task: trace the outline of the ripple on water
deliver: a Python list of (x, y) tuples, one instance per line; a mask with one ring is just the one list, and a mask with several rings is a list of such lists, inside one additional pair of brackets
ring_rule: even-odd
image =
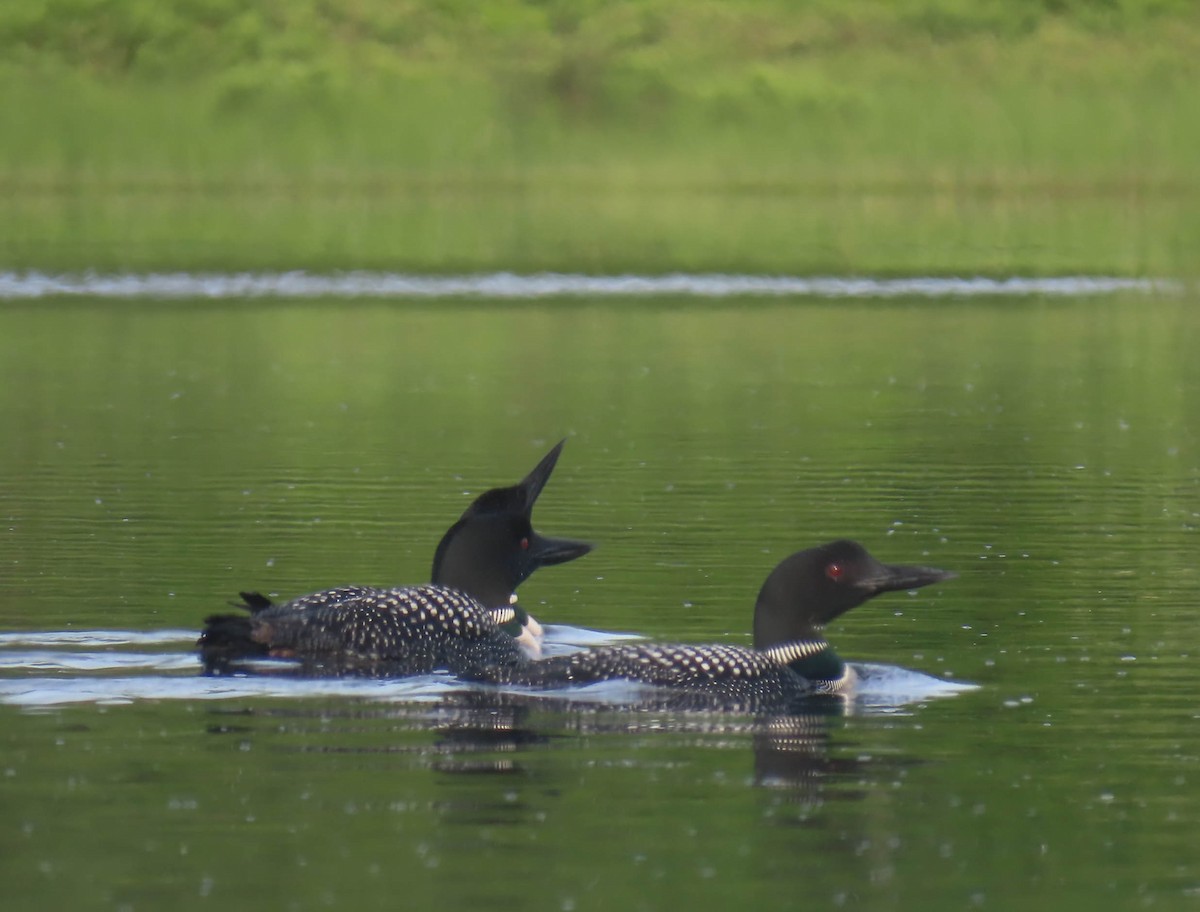
[[(94, 630), (0, 634), (0, 702), (30, 708), (76, 703), (121, 704), (144, 700), (217, 700), (256, 697), (292, 698), (345, 697), (395, 702), (436, 701), (451, 692), (473, 688), (445, 673), (394, 680), (351, 678), (316, 679), (291, 676), (287, 663), (263, 662), (262, 674), (215, 677), (200, 675), (201, 663), (191, 647), (196, 633), (176, 630), (143, 632)], [(942, 679), (892, 666), (855, 664), (861, 678), (854, 707), (867, 712), (890, 711), (909, 704), (975, 689), (973, 684)], [(636, 635), (560, 625), (547, 627), (546, 653), (562, 654), (578, 648), (637, 639)], [(587, 688), (570, 688), (572, 701), (630, 704), (641, 689), (626, 682), (604, 682)], [(187, 642), (186, 651), (132, 651), (138, 646), (155, 646)], [(76, 650), (43, 648), (56, 645), (82, 647)]]
[(49, 275), (37, 272), (0, 272), (0, 299), (16, 300), (56, 296), (117, 297), (121, 298), (364, 297), (436, 298), (465, 297), (492, 298), (679, 296), (713, 298), (741, 296), (843, 298), (1039, 296), (1075, 297), (1126, 292), (1179, 294), (1183, 284), (1169, 279), (1136, 279), (1106, 276), (1012, 277), (1000, 279), (984, 277), (927, 277), (889, 278), (822, 276), (818, 277), (700, 274), (594, 276), (550, 273), (523, 275), (504, 273), (452, 276), (432, 276), (363, 272), (316, 275), (298, 271), (281, 273), (203, 274), (185, 273)]

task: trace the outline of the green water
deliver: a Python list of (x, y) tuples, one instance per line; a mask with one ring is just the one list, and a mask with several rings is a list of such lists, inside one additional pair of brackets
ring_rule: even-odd
[(122, 678), (122, 673), (0, 663), (0, 873), (7, 909), (628, 908), (1194, 908), (1200, 896), (1200, 769), (1195, 632), (1200, 618), (1196, 539), (1200, 510), (1200, 326), (1194, 297), (1066, 300), (475, 302), (39, 302), (0, 310), (0, 625), (6, 632), (192, 629), (241, 587), (293, 595), (331, 584), (424, 581), (437, 538), (477, 491), (521, 477), (560, 436), (571, 438), (534, 517), (541, 530), (599, 543), (585, 560), (539, 572), (521, 594), (543, 621), (689, 640), (747, 641), (753, 597), (765, 573), (789, 551), (840, 535), (858, 537), (883, 559), (955, 569), (959, 580), (874, 601), (839, 620), (829, 635), (846, 657), (980, 683), (980, 689), (948, 698), (792, 720), (790, 736), (764, 734), (766, 720), (593, 710), (543, 703), (472, 707), (458, 691), (415, 703), (383, 692), (204, 698), (173, 693), (196, 679), (187, 666), (149, 679), (161, 688), (120, 703), (38, 701), (51, 687)]

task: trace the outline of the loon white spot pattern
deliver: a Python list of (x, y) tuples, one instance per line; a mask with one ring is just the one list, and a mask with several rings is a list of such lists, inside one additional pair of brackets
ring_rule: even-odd
[(787, 666), (788, 656), (807, 657), (818, 653), (826, 644), (805, 641), (781, 646), (772, 651), (760, 651), (731, 645), (625, 644), (599, 648), (551, 658), (521, 666), (489, 670), (485, 678), (496, 682), (546, 687), (624, 679), (653, 686), (685, 690), (720, 698), (786, 700), (826, 690), (823, 682), (809, 681)]
[(506, 668), (489, 668), (481, 679), (500, 684), (516, 684), (542, 688), (620, 680), (670, 691), (670, 697), (655, 696), (655, 702), (678, 706), (735, 706), (747, 710), (787, 709), (800, 699), (816, 695), (844, 693), (855, 684), (856, 673), (839, 658), (820, 633), (828, 622), (881, 593), (919, 588), (954, 576), (936, 568), (885, 564), (873, 558), (860, 543), (844, 539), (794, 553), (779, 563), (766, 578), (755, 604), (754, 649), (719, 644), (705, 645), (638, 644), (610, 646)]
[[(277, 605), (256, 592), (241, 593), (250, 616), (217, 614), (207, 618), (198, 643), (207, 673), (240, 672), (239, 661), (266, 656), (300, 659), (304, 670), (324, 675), (344, 673), (398, 676), (437, 670), (465, 673), (481, 665), (505, 665), (523, 660), (522, 647), (508, 630), (518, 625), (524, 635), (528, 616), (515, 602), (514, 589), (540, 566), (570, 561), (590, 551), (586, 543), (542, 537), (532, 528), (530, 514), (555, 465), (565, 441), (558, 442), (523, 480), (512, 486), (492, 488), (477, 496), (441, 539), (434, 554), (430, 584), (399, 588), (345, 586), (314, 593)], [(537, 644), (531, 632), (529, 648), (536, 653)]]
[(382, 672), (413, 674), (442, 668), (462, 672), (486, 663), (502, 666), (522, 659), (516, 641), (497, 627), (492, 611), (464, 593), (437, 584), (401, 588), (341, 587), (320, 592), (254, 611), (251, 619), (252, 639), (269, 646), (272, 653), (279, 656), (334, 657), (390, 663)]

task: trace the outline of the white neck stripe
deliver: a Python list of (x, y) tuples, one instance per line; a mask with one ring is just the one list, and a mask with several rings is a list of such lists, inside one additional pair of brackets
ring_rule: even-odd
[(510, 607), (499, 608), (491, 609), (493, 621), (499, 626), (506, 624), (514, 620), (516, 617), (515, 611)]
[(789, 664), (818, 654), (828, 648), (828, 643), (823, 640), (797, 640), (776, 645), (764, 650), (765, 654), (774, 660), (783, 664)]

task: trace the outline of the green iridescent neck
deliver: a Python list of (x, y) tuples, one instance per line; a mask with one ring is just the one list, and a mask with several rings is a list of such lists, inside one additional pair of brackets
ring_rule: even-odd
[(529, 617), (528, 613), (522, 608), (514, 603), (499, 609), (493, 609), (493, 617), (500, 628), (510, 635), (516, 637), (520, 635)]
[(776, 660), (786, 665), (803, 678), (812, 681), (838, 681), (846, 674), (846, 664), (825, 640), (794, 640), (768, 648), (765, 652)]

